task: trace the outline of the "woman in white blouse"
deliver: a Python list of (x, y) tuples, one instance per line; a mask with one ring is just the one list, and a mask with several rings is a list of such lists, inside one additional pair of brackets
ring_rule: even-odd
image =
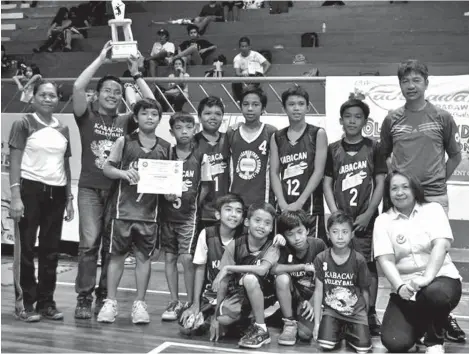
[(441, 205), (437, 203), (426, 203), (421, 185), (416, 178), (399, 171), (394, 171), (386, 177), (384, 196), (384, 212), (376, 220), (373, 233), (374, 255), (393, 289), (383, 318), (381, 339), (384, 346), (391, 352), (407, 352), (414, 346), (418, 339), (425, 335), (424, 343), (427, 347), (427, 353), (444, 353), (444, 330), (449, 313), (456, 307), (461, 297), (462, 288), (460, 276), (448, 253), (453, 237), (448, 219)]

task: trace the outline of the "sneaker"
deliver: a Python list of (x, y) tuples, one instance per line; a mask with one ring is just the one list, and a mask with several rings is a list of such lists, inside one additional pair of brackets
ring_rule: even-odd
[(130, 255), (125, 259), (125, 263), (124, 264), (125, 266), (134, 265), (136, 264), (136, 260), (134, 256)]
[(271, 342), (271, 338), (269, 332), (264, 330), (259, 326), (253, 323), (253, 327), (246, 335), (242, 337), (238, 343), (239, 347), (255, 349), (259, 348), (263, 345)]
[(381, 334), (381, 323), (376, 313), (372, 314), (369, 314), (368, 316), (368, 320), (370, 335), (373, 336), (380, 336)]
[(46, 319), (55, 320), (62, 320), (64, 316), (62, 312), (58, 310), (55, 306), (48, 306), (47, 308), (39, 309), (38, 311), (42, 317), (45, 317)]
[(132, 314), (131, 312), (132, 322), (135, 324), (146, 324), (150, 323), (150, 317), (147, 311), (147, 305), (144, 301), (138, 300), (134, 302), (132, 308)]
[(94, 311), (95, 315), (98, 315), (100, 311), (104, 305), (104, 303), (106, 299), (105, 297), (97, 297), (95, 301), (95, 306)]
[(428, 354), (443, 354), (445, 353), (444, 346), (440, 344), (436, 345), (430, 346), (428, 346), (425, 353)]
[(91, 309), (92, 305), (92, 300), (90, 299), (84, 298), (86, 299), (78, 299), (77, 304), (75, 309), (75, 313), (74, 317), (77, 319), (91, 319), (92, 315)]
[(445, 335), (447, 339), (456, 342), (463, 342), (466, 340), (466, 336), (465, 332), (461, 329), (455, 317), (451, 314), (448, 317), (448, 321), (446, 326), (445, 329)]
[(97, 319), (98, 322), (111, 323), (113, 323), (118, 313), (117, 308), (117, 300), (105, 299), (104, 304), (99, 313)]
[(278, 338), (278, 344), (282, 345), (291, 346), (295, 345), (296, 343), (298, 329), (297, 322), (298, 321), (286, 319), (285, 318), (283, 319), (284, 323), (283, 330), (279, 337)]
[(41, 319), (41, 315), (32, 308), (26, 308), (20, 311), (17, 309), (15, 309), (15, 315), (16, 319), (26, 322), (39, 322)]
[(169, 303), (165, 311), (162, 315), (162, 320), (167, 321), (173, 321), (177, 320), (182, 312), (182, 310), (183, 306), (181, 302), (177, 300), (176, 300)]

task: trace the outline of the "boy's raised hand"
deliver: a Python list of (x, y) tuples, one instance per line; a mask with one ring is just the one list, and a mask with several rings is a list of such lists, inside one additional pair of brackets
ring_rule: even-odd
[(313, 321), (314, 315), (314, 311), (313, 307), (309, 301), (305, 300), (306, 301), (303, 301), (301, 308), (302, 309), (304, 310), (301, 315), (307, 320), (311, 322)]
[(284, 237), (280, 234), (276, 234), (273, 240), (273, 244), (274, 246), (278, 246), (282, 247), (286, 245), (286, 241)]

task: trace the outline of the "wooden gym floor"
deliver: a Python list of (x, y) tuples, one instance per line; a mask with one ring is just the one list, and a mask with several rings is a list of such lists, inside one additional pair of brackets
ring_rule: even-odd
[[(152, 266), (153, 271), (148, 293), (146, 298), (151, 318), (150, 325), (132, 325), (130, 318), (130, 313), (134, 295), (134, 275), (133, 266), (126, 267), (118, 294), (119, 314), (114, 324), (97, 323), (95, 317), (91, 320), (76, 320), (73, 315), (76, 302), (76, 295), (74, 289), (74, 282), (76, 274), (76, 261), (60, 260), (56, 297), (57, 306), (66, 314), (64, 320), (59, 322), (45, 320), (30, 324), (15, 320), (13, 315), (14, 307), (14, 289), (12, 283), (12, 258), (5, 255), (2, 259), (1, 316), (1, 352), (21, 352), (64, 353), (72, 352), (161, 353), (219, 353), (248, 352), (237, 348), (237, 340), (223, 340), (216, 344), (208, 341), (208, 337), (187, 338), (180, 335), (176, 323), (163, 323), (160, 317), (170, 298), (167, 289), (164, 273), (164, 265), (160, 262), (154, 262)], [(302, 353), (321, 352), (316, 344), (300, 343), (293, 347), (278, 346), (277, 341), (280, 329), (270, 328), (272, 343), (254, 352), (261, 353), (265, 352)], [(455, 313), (462, 328), (469, 334), (469, 298), (468, 287), (465, 286), (463, 297)], [(388, 297), (389, 290), (381, 283), (377, 307), (379, 316), (382, 316)], [(446, 343), (446, 353), (459, 353), (468, 352), (469, 348), (465, 344)], [(373, 338), (373, 352), (386, 352), (379, 339)], [(179, 273), (181, 300), (185, 298), (182, 272)], [(343, 345), (337, 352), (349, 352), (352, 350)], [(420, 346), (420, 352), (425, 352), (425, 348)]]

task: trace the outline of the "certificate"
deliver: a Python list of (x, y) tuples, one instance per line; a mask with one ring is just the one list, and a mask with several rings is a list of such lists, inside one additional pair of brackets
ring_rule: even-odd
[(183, 161), (173, 161), (163, 160), (145, 159), (139, 158), (138, 165), (139, 181), (137, 187), (137, 193), (158, 194), (174, 194), (179, 196), (182, 194), (183, 174)]

